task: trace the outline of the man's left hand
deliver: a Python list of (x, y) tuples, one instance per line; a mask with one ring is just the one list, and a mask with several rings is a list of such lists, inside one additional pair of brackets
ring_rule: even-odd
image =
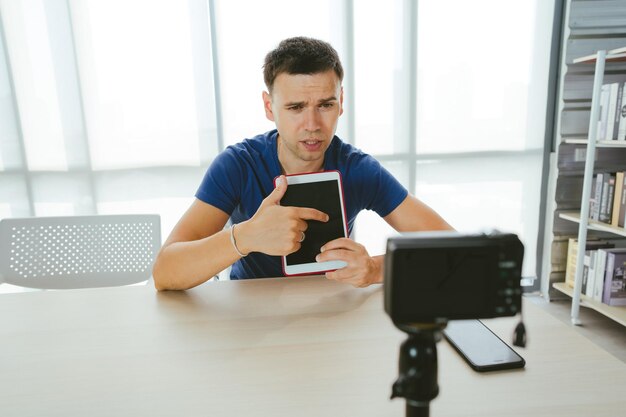
[(378, 259), (370, 257), (364, 246), (348, 238), (339, 238), (325, 244), (321, 249), (323, 251), (315, 258), (319, 262), (323, 262), (335, 260), (340, 260), (346, 262), (347, 266), (338, 270), (326, 273), (326, 278), (351, 284), (356, 287), (365, 287), (375, 283), (382, 282), (382, 257)]

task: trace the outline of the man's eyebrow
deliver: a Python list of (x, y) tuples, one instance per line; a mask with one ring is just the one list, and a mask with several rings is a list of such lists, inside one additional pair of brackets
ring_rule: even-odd
[(320, 104), (329, 103), (327, 102), (337, 101), (337, 98), (334, 96), (332, 96), (327, 98), (321, 99), (317, 102)]
[[(303, 107), (308, 103), (305, 101), (301, 101), (299, 102), (289, 102), (284, 104), (284, 107)], [(324, 104), (330, 102), (337, 101), (337, 98), (334, 96), (330, 96), (332, 97), (325, 98), (318, 100), (318, 104)]]
[(289, 102), (284, 104), (284, 107), (297, 107), (304, 106), (305, 104), (305, 102), (303, 101), (299, 102)]

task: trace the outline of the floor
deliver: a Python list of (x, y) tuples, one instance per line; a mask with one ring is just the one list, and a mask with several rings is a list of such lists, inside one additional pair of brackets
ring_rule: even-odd
[[(526, 295), (527, 298), (559, 320), (572, 326), (573, 329), (622, 361), (626, 364), (626, 328), (620, 324), (591, 309), (587, 308), (581, 306), (579, 316), (583, 324), (580, 326), (575, 326), (571, 325), (570, 313), (571, 309), (571, 300), (560, 300), (548, 302), (539, 295)], [(529, 338), (533, 336), (529, 334)]]

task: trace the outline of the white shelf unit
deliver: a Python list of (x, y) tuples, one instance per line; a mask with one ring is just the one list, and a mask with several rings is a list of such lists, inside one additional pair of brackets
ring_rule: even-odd
[[(626, 229), (621, 227), (616, 227), (609, 224), (589, 219), (587, 221), (587, 229), (611, 233), (622, 236), (626, 236)], [(573, 213), (561, 213), (559, 217), (563, 219), (577, 223), (581, 223), (581, 218), (580, 213)]]
[[(583, 294), (581, 296), (581, 305), (592, 309), (614, 320), (624, 326), (626, 326), (626, 308), (620, 307), (610, 306), (598, 301), (592, 299)], [(573, 289), (563, 282), (561, 282), (552, 284), (554, 288), (567, 295), (573, 298)]]
[[(606, 62), (626, 62), (626, 46), (611, 50), (600, 50), (594, 54), (572, 60), (576, 63), (595, 63), (595, 67), (590, 119), (587, 139), (571, 138), (564, 141), (565, 143), (580, 144), (586, 145), (585, 165), (581, 201), (581, 208), (579, 213), (562, 213), (559, 218), (578, 223), (578, 242), (586, 242), (588, 229), (612, 233), (616, 235), (626, 236), (626, 230), (589, 219), (589, 206), (596, 152), (596, 148), (606, 147), (611, 148), (626, 148), (626, 141), (596, 141), (597, 133), (601, 89), (603, 81)], [(582, 324), (579, 318), (579, 314), (581, 302), (582, 276), (584, 256), (577, 256), (575, 283), (573, 290), (564, 283), (554, 283), (554, 288), (572, 297), (571, 318), (573, 324), (578, 325)], [(590, 307), (626, 326), (626, 307), (613, 307), (599, 303), (582, 296), (585, 305)]]
[[(610, 141), (603, 140), (599, 141), (596, 141), (596, 148), (626, 148), (626, 141)], [(578, 144), (587, 145), (588, 140), (585, 138), (568, 138), (563, 141), (563, 143), (572, 144)]]

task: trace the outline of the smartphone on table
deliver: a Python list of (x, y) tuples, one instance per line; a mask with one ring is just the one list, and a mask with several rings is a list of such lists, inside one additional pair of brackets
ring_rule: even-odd
[(525, 366), (525, 361), (520, 355), (501, 339), (479, 320), (473, 319), (469, 320), (450, 320), (443, 332), (445, 337), (448, 341), (474, 370), (480, 372), (509, 369), (522, 368)]

